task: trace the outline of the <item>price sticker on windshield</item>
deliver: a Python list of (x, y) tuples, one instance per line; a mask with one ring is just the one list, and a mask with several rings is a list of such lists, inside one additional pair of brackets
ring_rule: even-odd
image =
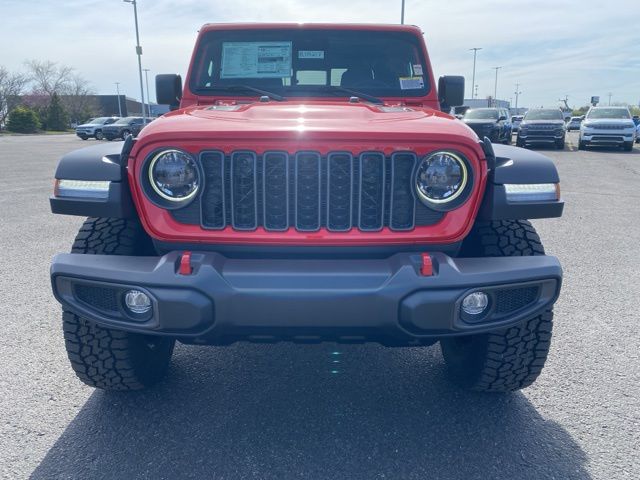
[(399, 77), (400, 85), (401, 89), (404, 90), (416, 89), (420, 89), (424, 88), (424, 82), (422, 76), (415, 76), (411, 77)]

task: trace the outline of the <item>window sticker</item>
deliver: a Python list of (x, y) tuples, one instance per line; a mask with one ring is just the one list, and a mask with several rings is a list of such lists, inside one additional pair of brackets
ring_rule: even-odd
[(291, 77), (292, 42), (223, 42), (222, 49), (222, 61), (220, 77), (224, 79), (243, 78), (276, 78)]
[(423, 75), (423, 71), (422, 66), (421, 64), (414, 64), (413, 67), (413, 73), (416, 75)]
[(324, 54), (326, 53), (322, 50), (300, 50), (298, 53), (298, 58), (301, 59), (324, 59)]
[(412, 77), (399, 77), (400, 84), (400, 88), (403, 90), (414, 89), (420, 89), (424, 88), (424, 82), (422, 76), (414, 76)]

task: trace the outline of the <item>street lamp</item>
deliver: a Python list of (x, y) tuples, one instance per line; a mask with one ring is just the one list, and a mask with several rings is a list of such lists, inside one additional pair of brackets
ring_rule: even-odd
[(150, 93), (148, 79), (148, 73), (151, 69), (142, 69), (145, 73), (146, 90), (147, 94), (147, 112), (150, 117), (151, 117), (151, 110), (150, 97)]
[(119, 117), (122, 117), (122, 112), (120, 99), (119, 86), (120, 82), (115, 82), (117, 94), (118, 109), (119, 113)]
[(141, 105), (142, 111), (143, 121), (146, 125), (145, 101), (142, 73), (142, 61), (141, 63), (142, 47), (140, 46), (139, 35), (138, 21), (137, 12), (137, 0), (123, 0), (123, 2), (132, 4), (134, 9), (134, 15), (136, 38), (136, 53), (138, 57), (139, 80), (140, 84), (141, 96)]
[(502, 68), (502, 66), (497, 66), (499, 67), (492, 67), (495, 71), (495, 76), (494, 95), (494, 107), (497, 107), (497, 90), (498, 74), (498, 70)]
[(519, 90), (520, 84), (518, 83), (516, 83), (516, 89), (514, 93), (515, 95), (515, 106), (516, 114), (518, 114), (518, 99), (520, 94), (522, 94), (523, 93)]
[(405, 0), (402, 0), (401, 5), (401, 24), (404, 24), (404, 20), (405, 6)]
[(472, 84), (471, 82), (472, 88), (472, 99), (476, 97), (475, 96), (473, 88), (475, 84), (475, 80), (476, 64), (477, 51), (483, 49), (480, 47), (475, 47), (468, 50), (475, 52), (474, 53), (473, 69)]

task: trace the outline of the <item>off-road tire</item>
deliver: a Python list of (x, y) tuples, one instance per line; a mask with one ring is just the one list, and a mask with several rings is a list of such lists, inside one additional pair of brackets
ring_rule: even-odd
[[(82, 382), (90, 386), (107, 390), (136, 390), (155, 384), (166, 375), (176, 340), (166, 337), (141, 335), (99, 326), (68, 311), (63, 311), (63, 327), (66, 350), (73, 369)], [(75, 239), (71, 253), (111, 255), (148, 255), (152, 253), (152, 243), (138, 222), (121, 219), (101, 218), (89, 218), (84, 223)]]
[[(532, 384), (542, 371), (550, 347), (553, 313), (550, 308), (537, 316), (510, 327), (483, 334), (441, 339), (440, 346), (451, 378), (460, 385), (471, 390), (486, 392), (509, 392), (524, 388)], [(544, 249), (539, 237), (530, 222), (523, 220), (478, 222), (463, 245), (463, 256), (490, 257), (544, 255)]]

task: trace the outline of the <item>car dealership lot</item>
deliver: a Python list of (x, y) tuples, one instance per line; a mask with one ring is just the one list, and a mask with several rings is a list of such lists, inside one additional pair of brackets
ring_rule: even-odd
[(48, 264), (55, 252), (68, 251), (82, 219), (50, 215), (48, 201), (57, 158), (65, 152), (88, 145), (74, 136), (0, 137), (2, 172), (0, 190), (2, 205), (0, 300), (5, 318), (0, 323), (0, 413), (0, 474), (6, 477), (63, 478), (400, 478), (559, 478), (640, 478), (637, 446), (640, 442), (640, 326), (637, 301), (640, 296), (640, 276), (637, 259), (640, 240), (640, 148), (630, 153), (608, 150), (577, 151), (577, 132), (571, 132), (565, 151), (545, 150), (559, 168), (566, 205), (564, 218), (534, 222), (549, 253), (559, 257), (565, 270), (564, 289), (556, 308), (555, 336), (548, 364), (536, 384), (520, 393), (502, 396), (470, 394), (447, 383), (439, 348), (392, 349), (374, 345), (236, 345), (226, 348), (177, 346), (169, 378), (158, 387), (139, 393), (117, 394), (91, 390), (77, 381), (67, 362), (61, 332), (59, 307), (50, 294)]

